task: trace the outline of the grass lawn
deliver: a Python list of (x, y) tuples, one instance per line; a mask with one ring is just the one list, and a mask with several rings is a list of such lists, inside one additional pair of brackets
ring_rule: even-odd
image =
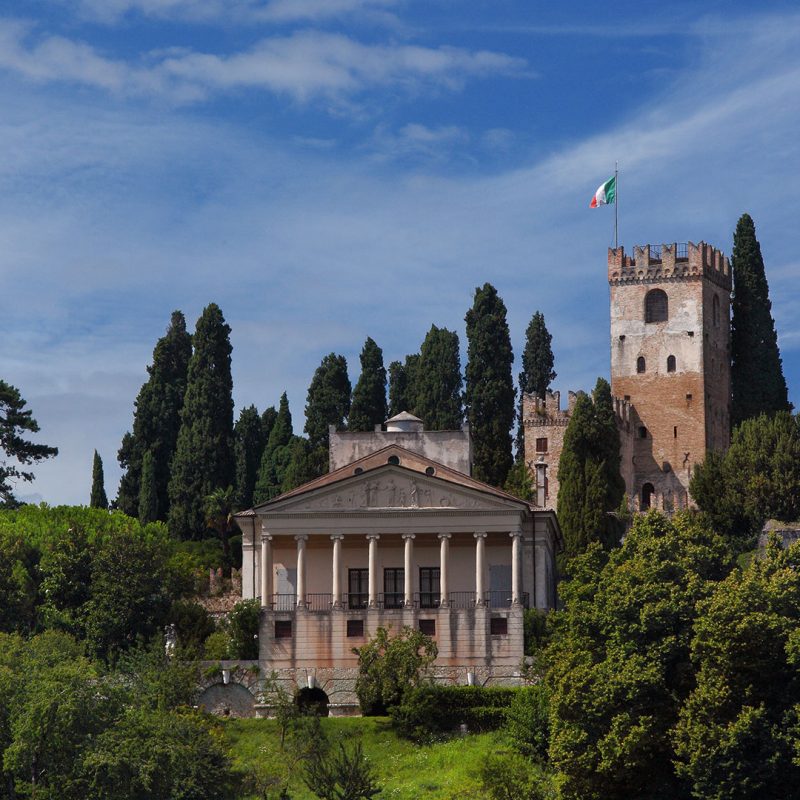
[[(434, 800), (476, 800), (483, 797), (477, 777), (477, 766), (487, 753), (507, 750), (500, 734), (480, 734), (457, 737), (432, 745), (418, 746), (397, 737), (385, 718), (327, 718), (322, 720), (323, 730), (331, 741), (361, 739), (365, 754), (374, 766), (383, 790), (380, 798), (402, 800), (416, 800), (423, 798)], [(273, 720), (246, 719), (242, 720), (224, 720), (224, 732), (233, 752), (237, 768), (245, 773), (258, 763), (267, 772), (282, 776), (288, 773), (287, 759), (281, 751), (277, 723)], [(290, 795), (295, 800), (314, 798), (295, 769), (290, 779)], [(255, 799), (256, 795), (250, 795), (247, 800)]]

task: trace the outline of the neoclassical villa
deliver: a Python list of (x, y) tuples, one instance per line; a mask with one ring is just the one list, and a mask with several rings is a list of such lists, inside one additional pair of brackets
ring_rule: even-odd
[(422, 420), (403, 412), (369, 433), (330, 431), (330, 471), (322, 477), (236, 516), (243, 533), (242, 597), (261, 599), (259, 667), (286, 682), (288, 688), (312, 686), (326, 691), (332, 713), (358, 713), (354, 690), (358, 662), (352, 648), (364, 645), (380, 626), (399, 631), (404, 625), (418, 628), (435, 639), (439, 654), (433, 671), (437, 679), (457, 683), (520, 683), (523, 658), (523, 610), (528, 607), (550, 609), (556, 604), (556, 555), (562, 543), (555, 512), (544, 504), (544, 464), (537, 474), (537, 505), (526, 502), (471, 477), (472, 451), (469, 427), (456, 431), (424, 431)]

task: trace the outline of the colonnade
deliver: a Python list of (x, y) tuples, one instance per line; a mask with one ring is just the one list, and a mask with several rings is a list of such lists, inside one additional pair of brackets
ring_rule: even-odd
[[(272, 549), (273, 537), (267, 530), (261, 530), (260, 591), (262, 608), (268, 606), (272, 597), (273, 557)], [(368, 543), (368, 608), (377, 608), (379, 604), (378, 544), (382, 535), (371, 533), (366, 535)], [(473, 532), (475, 543), (475, 606), (485, 605), (486, 588), (485, 584), (486, 562), (485, 551), (487, 532)], [(522, 562), (522, 531), (516, 530), (510, 532), (512, 551), (512, 575), (511, 598), (512, 605), (520, 605), (522, 601), (521, 570)], [(309, 534), (298, 534), (293, 537), (296, 542), (297, 550), (296, 564), (297, 568), (297, 608), (306, 608), (308, 591), (306, 579), (306, 545)], [(332, 542), (332, 585), (333, 607), (340, 607), (342, 595), (341, 576), (341, 550), (344, 534), (332, 534), (328, 537)], [(403, 533), (404, 551), (404, 607), (413, 607), (413, 565), (414, 533)], [(439, 533), (440, 551), (440, 607), (449, 607), (448, 565), (451, 533)]]

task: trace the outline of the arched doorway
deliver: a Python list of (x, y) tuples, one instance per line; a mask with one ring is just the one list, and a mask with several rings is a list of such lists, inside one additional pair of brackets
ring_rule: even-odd
[(329, 716), (329, 698), (325, 691), (318, 687), (300, 689), (295, 696), (295, 702), (302, 713), (311, 714), (318, 716)]
[(649, 482), (642, 485), (641, 496), (641, 510), (646, 510), (651, 508), (653, 496), (655, 492), (654, 486)]

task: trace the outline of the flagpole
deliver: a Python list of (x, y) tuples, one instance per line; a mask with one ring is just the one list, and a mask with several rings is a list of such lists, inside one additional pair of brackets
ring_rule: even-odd
[(618, 186), (618, 163), (619, 162), (615, 161), (615, 196), (614, 200), (615, 210), (615, 250), (618, 249), (618, 193), (619, 195)]

